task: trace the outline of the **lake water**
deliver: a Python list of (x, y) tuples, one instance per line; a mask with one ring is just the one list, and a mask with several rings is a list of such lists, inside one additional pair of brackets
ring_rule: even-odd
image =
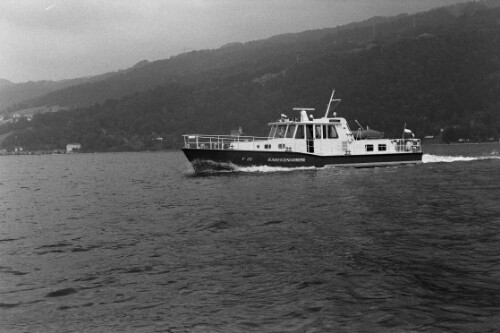
[(419, 165), (364, 169), (340, 168), (288, 171), (264, 168), (196, 176), (181, 152), (11, 156), (0, 156), (0, 332), (421, 332), (500, 332), (500, 144), (425, 146), (424, 163)]

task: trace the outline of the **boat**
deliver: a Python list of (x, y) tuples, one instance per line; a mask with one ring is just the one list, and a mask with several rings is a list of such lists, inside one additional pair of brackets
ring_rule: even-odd
[(383, 133), (369, 129), (365, 129), (356, 121), (359, 127), (356, 131), (351, 130), (345, 118), (337, 116), (333, 109), (340, 103), (340, 99), (334, 98), (335, 90), (333, 90), (324, 116), (320, 118), (314, 118), (312, 113), (316, 109), (303, 107), (293, 108), (298, 114), (299, 118), (290, 118), (284, 114), (276, 121), (269, 123), (270, 131), (267, 137), (244, 136), (237, 132), (230, 135), (213, 135), (191, 134), (183, 135), (184, 143), (182, 150), (194, 169), (195, 173), (223, 170), (233, 170), (244, 167), (262, 166), (292, 168), (340, 166), (367, 167), (422, 163), (422, 157), (421, 140), (414, 137), (412, 132), (404, 126), (402, 138), (384, 138)]

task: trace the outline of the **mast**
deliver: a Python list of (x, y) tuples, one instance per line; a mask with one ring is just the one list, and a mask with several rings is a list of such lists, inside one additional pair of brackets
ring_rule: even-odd
[[(326, 110), (324, 118), (327, 118), (330, 110), (331, 104), (333, 102), (339, 103), (342, 100), (340, 99), (335, 99), (333, 98), (335, 91), (335, 89), (333, 89), (328, 105)], [(333, 109), (335, 107), (334, 105)]]

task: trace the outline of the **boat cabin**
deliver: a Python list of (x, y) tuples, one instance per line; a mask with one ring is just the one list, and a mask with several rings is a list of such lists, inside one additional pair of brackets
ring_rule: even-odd
[[(307, 115), (307, 111), (312, 111), (315, 109), (305, 108), (295, 108), (294, 111), (300, 111), (300, 118), (288, 118), (283, 114), (281, 119), (275, 122), (269, 123), (270, 129), (268, 139), (270, 142), (263, 149), (273, 149), (273, 143), (276, 148), (291, 151), (298, 151), (323, 155), (330, 155), (336, 153), (339, 143), (350, 140), (352, 136), (351, 132), (345, 119), (336, 117), (332, 118), (323, 118), (315, 119), (311, 114)], [(259, 144), (257, 149), (261, 148)]]

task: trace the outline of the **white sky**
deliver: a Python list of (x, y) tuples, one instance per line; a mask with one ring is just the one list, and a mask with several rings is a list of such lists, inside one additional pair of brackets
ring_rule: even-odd
[(265, 38), (278, 34), (335, 26), (362, 20), (375, 16), (386, 16), (404, 13), (412, 13), (459, 2), (456, 0), (0, 0), (0, 77), (16, 82), (32, 80), (55, 80), (93, 75), (129, 67), (144, 59), (151, 60), (164, 59), (185, 51), (219, 47), (229, 42), (243, 42)]

